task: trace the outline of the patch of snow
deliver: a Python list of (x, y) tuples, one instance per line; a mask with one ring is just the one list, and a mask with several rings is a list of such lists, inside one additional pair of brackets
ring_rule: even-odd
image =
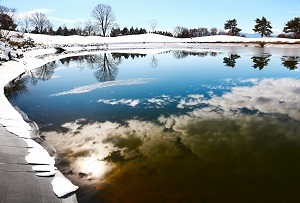
[(31, 132), (26, 129), (22, 128), (14, 127), (6, 127), (6, 130), (22, 138), (28, 138), (29, 140)]
[(52, 181), (51, 183), (53, 188), (53, 192), (59, 197), (63, 197), (68, 194), (76, 191), (79, 187), (72, 184), (68, 179), (60, 177), (55, 177)]
[(54, 165), (55, 163), (54, 158), (50, 156), (46, 150), (44, 149), (34, 148), (32, 148), (28, 150), (29, 154), (25, 157), (25, 160), (30, 164), (48, 164), (48, 165), (52, 164)]
[(43, 177), (47, 177), (54, 176), (56, 173), (54, 170), (53, 171), (45, 172), (37, 173), (36, 176)]
[(48, 172), (53, 171), (57, 168), (53, 166), (55, 165), (35, 165), (37, 166), (33, 166), (32, 169), (33, 171)]
[(27, 130), (30, 131), (31, 129), (30, 125), (22, 120), (23, 121), (10, 120), (4, 119), (0, 119), (0, 123), (5, 127), (11, 127), (22, 128)]
[(29, 148), (39, 148), (43, 149), (43, 147), (39, 144), (33, 140), (31, 139), (23, 139), (26, 143)]
[(108, 87), (117, 86), (124, 86), (142, 84), (146, 84), (151, 82), (156, 79), (150, 78), (137, 78), (135, 79), (121, 80), (111, 81), (93, 84), (84, 86), (76, 87), (75, 88), (71, 90), (58, 93), (50, 95), (51, 96), (59, 96), (73, 94), (80, 94), (90, 92), (96, 89), (104, 88)]

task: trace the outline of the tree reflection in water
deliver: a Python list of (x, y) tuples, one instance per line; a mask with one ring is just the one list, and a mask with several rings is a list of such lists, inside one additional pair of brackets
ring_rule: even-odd
[(296, 65), (298, 65), (300, 61), (300, 57), (298, 56), (284, 56), (280, 59), (282, 60), (282, 65), (287, 68), (291, 70), (294, 70), (298, 68), (298, 66)]
[(268, 66), (268, 62), (270, 61), (270, 57), (273, 55), (270, 54), (263, 54), (260, 56), (254, 56), (251, 58), (253, 62), (253, 66), (252, 67), (256, 68), (254, 69), (259, 68), (259, 70), (261, 70), (266, 66)]
[(225, 66), (234, 68), (236, 64), (236, 59), (242, 58), (241, 57), (241, 56), (237, 54), (231, 54), (227, 57), (224, 57), (223, 60), (223, 64), (224, 62)]
[(153, 56), (150, 63), (150, 67), (155, 68), (158, 66), (159, 60), (157, 59), (156, 58), (154, 55)]
[(29, 92), (27, 86), (28, 80), (29, 82), (28, 77), (23, 77), (21, 76), (9, 82), (4, 88), (4, 93), (8, 100), (15, 99), (19, 96), (23, 95), (24, 94), (28, 94)]
[(217, 56), (218, 53), (216, 52), (209, 52), (205, 51), (199, 52), (192, 52), (186, 51), (176, 50), (172, 52), (174, 57), (174, 58), (178, 59), (182, 59), (188, 57), (188, 56), (192, 56), (205, 57), (209, 55), (213, 57)]
[(50, 62), (42, 66), (41, 67), (34, 70), (32, 77), (36, 79), (40, 79), (44, 81), (51, 79), (54, 73), (55, 68), (57, 68), (57, 66), (56, 61), (51, 61), (53, 62)]
[(121, 60), (120, 58), (114, 59), (111, 54), (107, 53), (102, 54), (88, 56), (86, 59), (86, 61), (90, 67), (91, 69), (95, 69), (96, 71), (94, 74), (95, 78), (100, 82), (112, 81), (115, 80), (118, 73), (118, 66), (121, 62)]
[(16, 78), (11, 81), (6, 85), (4, 89), (5, 95), (8, 99), (15, 99), (19, 96), (25, 94), (29, 94), (28, 87), (27, 88), (29, 82), (33, 85), (37, 84), (39, 80), (45, 81), (51, 79), (54, 73), (54, 70), (57, 66), (56, 62), (54, 61), (44, 65), (39, 68), (38, 68), (33, 71), (29, 71), (25, 72)]

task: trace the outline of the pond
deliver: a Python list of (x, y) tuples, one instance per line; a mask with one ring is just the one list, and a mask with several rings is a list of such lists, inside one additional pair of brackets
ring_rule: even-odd
[(300, 174), (300, 76), (298, 69), (300, 61), (300, 54), (287, 54), (280, 51), (249, 51), (231, 52), (207, 49), (202, 51), (180, 50), (163, 51), (152, 54), (105, 52), (99, 54), (67, 58), (49, 63), (33, 71), (28, 72), (15, 82), (15, 86), (5, 89), (6, 95), (12, 104), (17, 106), (39, 125), (41, 136), (57, 150), (57, 167), (74, 183), (81, 186), (77, 194), (79, 202), (253, 202), (299, 202)]

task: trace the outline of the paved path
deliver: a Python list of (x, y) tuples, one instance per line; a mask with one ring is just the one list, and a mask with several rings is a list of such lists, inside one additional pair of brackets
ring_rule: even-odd
[(51, 182), (53, 178), (49, 177), (37, 177), (35, 172), (32, 169), (32, 165), (29, 165), (25, 160), (25, 156), (28, 154), (27, 151), (28, 150), (27, 145), (22, 139), (6, 131), (6, 129), (0, 124), (0, 202), (4, 203), (66, 203), (77, 202), (75, 194), (67, 198), (58, 198), (53, 192)]

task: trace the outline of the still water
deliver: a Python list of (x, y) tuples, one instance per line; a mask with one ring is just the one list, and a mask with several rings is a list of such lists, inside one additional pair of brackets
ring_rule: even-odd
[(6, 95), (13, 105), (17, 106), (39, 125), (41, 136), (57, 150), (57, 167), (77, 185), (81, 186), (77, 194), (79, 202), (300, 202), (300, 74), (298, 70), (300, 54), (286, 55), (280, 52), (243, 52), (232, 53), (220, 51), (200, 51), (196, 52), (176, 50), (153, 54), (106, 53), (62, 59), (47, 64), (26, 74), (11, 87), (6, 89)]

